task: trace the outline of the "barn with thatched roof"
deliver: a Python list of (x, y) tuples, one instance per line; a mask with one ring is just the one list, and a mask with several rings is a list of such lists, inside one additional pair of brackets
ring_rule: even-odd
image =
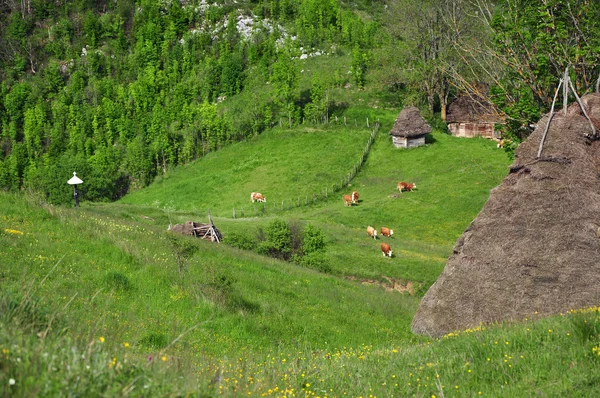
[(470, 138), (479, 136), (480, 137), (495, 139), (500, 138), (500, 134), (495, 128), (495, 124), (505, 124), (505, 119), (497, 109), (486, 101), (478, 97), (466, 95), (461, 95), (448, 105), (446, 120), (448, 128), (452, 135), (459, 137), (466, 137)]
[(425, 144), (425, 135), (432, 132), (432, 128), (421, 115), (419, 109), (416, 107), (407, 107), (402, 110), (397, 118), (393, 127), (389, 133), (392, 137), (394, 145), (398, 148), (410, 148), (420, 146)]
[[(484, 324), (559, 314), (578, 309), (600, 305), (600, 187), (598, 175), (600, 168), (600, 141), (591, 142), (585, 137), (592, 134), (591, 124), (583, 115), (578, 105), (573, 104), (567, 114), (557, 113), (552, 120), (543, 147), (543, 152), (538, 156), (541, 140), (549, 119), (547, 115), (540, 120), (535, 131), (516, 149), (514, 162), (502, 184), (492, 190), (489, 199), (477, 217), (457, 241), (442, 273), (425, 295), (412, 322), (414, 333), (439, 336), (458, 330), (464, 330)], [(593, 121), (600, 120), (600, 94), (589, 94), (581, 98), (587, 113)]]

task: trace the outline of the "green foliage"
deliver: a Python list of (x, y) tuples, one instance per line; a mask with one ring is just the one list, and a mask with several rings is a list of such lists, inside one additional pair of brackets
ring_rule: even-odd
[(492, 20), (493, 40), (498, 57), (507, 65), (506, 74), (493, 88), (492, 99), (510, 117), (505, 131), (509, 138), (521, 140), (530, 133), (529, 125), (537, 122), (541, 113), (548, 112), (560, 78), (567, 67), (571, 68), (574, 85), (580, 95), (591, 88), (596, 81), (599, 72), (600, 24), (600, 6), (599, 2), (581, 1), (563, 1), (553, 0), (540, 3), (520, 0), (508, 0), (501, 3)]
[(173, 233), (167, 232), (166, 234), (166, 238), (169, 243), (171, 247), (172, 252), (176, 260), (179, 272), (180, 273), (184, 271), (187, 264), (190, 259), (198, 249), (198, 247), (195, 242), (191, 238), (178, 236)]
[(289, 51), (283, 51), (278, 54), (277, 62), (273, 63), (270, 81), (274, 89), (275, 103), (287, 114), (289, 127), (292, 127), (292, 117), (296, 111), (296, 107), (295, 102), (298, 96), (299, 72), (296, 63), (293, 62), (292, 55)]
[(370, 58), (368, 53), (362, 50), (358, 47), (355, 47), (352, 51), (352, 56), (351, 73), (358, 88), (364, 88), (366, 80), (366, 74)]
[(325, 236), (322, 230), (316, 227), (309, 223), (305, 228), (303, 233), (302, 246), (302, 252), (306, 255), (311, 253), (315, 253), (324, 252), (325, 248)]
[(247, 234), (241, 233), (236, 233), (234, 232), (227, 235), (224, 239), (225, 243), (238, 248), (245, 250), (252, 250), (255, 248), (256, 244), (255, 240)]
[(284, 220), (276, 219), (271, 222), (267, 227), (265, 233), (266, 235), (264, 240), (258, 244), (257, 249), (259, 253), (286, 260), (290, 258), (292, 253), (292, 234), (289, 225)]

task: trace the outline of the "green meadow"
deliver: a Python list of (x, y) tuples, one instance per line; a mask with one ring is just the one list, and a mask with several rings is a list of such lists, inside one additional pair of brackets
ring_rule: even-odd
[[(493, 142), (481, 139), (458, 139), (436, 130), (428, 138), (428, 145), (410, 150), (395, 150), (387, 134), (393, 118), (382, 119), (382, 126), (361, 170), (350, 183), (325, 196), (322, 191), (344, 177), (359, 159), (371, 132), (370, 128), (339, 126), (273, 130), (252, 139), (225, 148), (167, 174), (146, 189), (134, 192), (115, 203), (83, 203), (80, 208), (49, 206), (32, 193), (0, 193), (0, 393), (4, 396), (268, 396), (280, 397), (397, 396), (595, 396), (599, 388), (600, 321), (595, 307), (548, 319), (532, 319), (520, 324), (501, 324), (453, 333), (437, 340), (411, 334), (410, 323), (423, 294), (441, 272), (457, 238), (479, 212), (492, 190), (506, 176), (509, 159)], [(326, 272), (230, 246), (227, 237), (243, 235), (252, 240), (278, 218), (302, 227), (311, 224), (324, 232)], [(192, 220), (206, 223), (208, 208), (225, 241), (221, 245), (167, 233), (168, 224)], [(374, 241), (366, 235), (366, 226), (393, 228), (395, 236)], [(256, 190), (267, 196), (267, 210), (255, 212), (248, 194)], [(359, 204), (344, 207), (341, 196), (354, 190), (360, 191)], [(395, 185), (402, 180), (417, 183), (416, 191), (399, 193)], [(380, 241), (391, 244), (395, 257), (384, 259), (379, 248)], [(315, 202), (292, 203), (292, 197), (318, 195)], [(388, 290), (391, 280), (407, 291)]]

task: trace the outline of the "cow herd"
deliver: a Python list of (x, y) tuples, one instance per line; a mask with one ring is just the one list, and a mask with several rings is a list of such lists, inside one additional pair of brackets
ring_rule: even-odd
[[(359, 194), (357, 191), (353, 191), (350, 195), (343, 195), (344, 205), (350, 207), (355, 204), (358, 204)], [(408, 183), (403, 181), (398, 183), (397, 188), (401, 194), (403, 191), (412, 192), (416, 187), (416, 183)], [(389, 244), (384, 242), (381, 246), (382, 253), (384, 257), (392, 257), (392, 250)], [(251, 192), (251, 202), (266, 202), (266, 198), (260, 193), (256, 192)], [(386, 227), (381, 227), (380, 230), (381, 236), (388, 237), (392, 237), (394, 233), (393, 230)], [(377, 230), (371, 226), (367, 226), (367, 235), (375, 240), (377, 239)]]
[[(343, 195), (344, 205), (347, 206), (352, 206), (352, 204), (357, 204), (359, 195), (355, 190), (351, 195)], [(401, 194), (404, 190), (409, 192), (413, 191), (416, 187), (416, 183), (408, 183), (403, 181), (398, 183), (397, 188)], [(381, 250), (384, 257), (392, 257), (393, 252), (389, 244), (384, 242), (385, 243), (381, 243)], [(367, 226), (367, 236), (376, 240), (378, 235), (377, 230), (371, 226)], [(386, 227), (381, 227), (380, 230), (381, 236), (388, 237), (392, 237), (394, 233), (393, 230)]]

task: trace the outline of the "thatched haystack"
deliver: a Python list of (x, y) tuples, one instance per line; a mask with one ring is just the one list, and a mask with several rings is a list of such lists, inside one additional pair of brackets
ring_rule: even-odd
[(459, 137), (466, 137), (470, 138), (478, 136), (493, 139), (500, 138), (498, 133), (493, 125), (506, 123), (504, 118), (496, 108), (488, 104), (485, 100), (467, 95), (461, 95), (449, 104), (447, 112), (446, 120), (448, 128), (452, 135)]
[(182, 224), (176, 224), (168, 229), (172, 232), (177, 233), (185, 235), (189, 235), (214, 242), (220, 243), (223, 239), (222, 235), (218, 229), (211, 223), (207, 224), (197, 223), (192, 221), (188, 221)]
[(425, 144), (425, 135), (432, 132), (432, 128), (421, 115), (419, 109), (416, 107), (407, 107), (402, 110), (397, 118), (393, 127), (389, 133), (392, 136), (394, 145), (398, 148), (408, 148), (420, 146)]
[[(542, 118), (533, 134), (517, 149), (509, 174), (500, 186), (494, 188), (488, 201), (478, 216), (458, 240), (442, 274), (425, 295), (412, 322), (412, 329), (414, 333), (438, 336), (457, 330), (465, 330), (482, 324), (556, 314), (576, 309), (600, 304), (600, 240), (597, 234), (600, 222), (600, 141), (590, 142), (583, 136), (592, 132), (589, 121), (581, 115), (579, 105), (570, 106), (569, 114), (556, 114), (552, 120), (541, 157), (537, 159), (538, 147), (549, 116)], [(591, 117), (600, 120), (600, 94), (590, 94), (583, 98), (585, 108)]]

